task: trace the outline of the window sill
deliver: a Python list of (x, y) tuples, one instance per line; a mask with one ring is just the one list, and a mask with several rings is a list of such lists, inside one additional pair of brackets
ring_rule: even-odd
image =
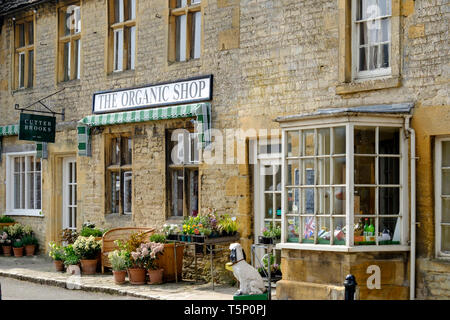
[(22, 216), (39, 217), (44, 217), (44, 215), (42, 212), (42, 210), (13, 210), (11, 211), (7, 211), (3, 214), (9, 216)]
[(24, 88), (16, 89), (12, 90), (11, 93), (13, 96), (18, 93), (28, 93), (34, 90), (34, 87), (26, 87), (28, 88)]
[(366, 79), (356, 80), (349, 83), (342, 83), (336, 87), (336, 94), (342, 95), (347, 94), (357, 93), (359, 92), (377, 90), (391, 88), (399, 87), (401, 85), (401, 81), (399, 77), (385, 77), (381, 78)]
[(410, 246), (396, 245), (374, 246), (357, 246), (351, 247), (336, 245), (313, 245), (309, 244), (289, 243), (280, 243), (276, 245), (276, 249), (282, 249), (305, 250), (319, 251), (340, 252), (345, 252), (349, 253), (358, 252), (391, 252), (410, 251)]
[(107, 74), (107, 78), (117, 79), (134, 78), (135, 76), (135, 69), (128, 69), (130, 70), (117, 71), (113, 71)]
[(57, 83), (58, 87), (76, 87), (81, 85), (81, 83), (80, 79), (72, 79), (74, 80), (61, 81)]
[(168, 61), (168, 68), (176, 70), (181, 69), (191, 68), (196, 67), (201, 67), (202, 63), (201, 62), (201, 58), (195, 58), (197, 59), (192, 59), (184, 61)]

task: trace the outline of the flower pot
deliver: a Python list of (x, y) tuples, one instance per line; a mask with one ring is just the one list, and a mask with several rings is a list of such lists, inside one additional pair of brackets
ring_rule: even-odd
[(24, 247), (18, 247), (20, 248), (13, 247), (14, 256), (17, 257), (22, 257), (23, 255)]
[(60, 272), (63, 271), (64, 271), (64, 264), (62, 260), (54, 260), (54, 262), (55, 270)]
[(4, 256), (11, 256), (11, 246), (9, 245), (3, 245), (2, 247)]
[(273, 243), (273, 239), (274, 238), (270, 237), (259, 236), (258, 239), (259, 243), (264, 244), (271, 244)]
[(77, 263), (77, 265), (68, 265), (66, 271), (68, 274), (75, 275), (80, 275), (81, 273), (80, 267)]
[(28, 256), (33, 256), (35, 251), (36, 245), (26, 245), (25, 248), (25, 255)]
[(146, 282), (146, 269), (144, 268), (131, 268), (127, 269), (129, 280), (131, 284), (137, 284), (135, 285), (145, 284)]
[(82, 274), (87, 274), (89, 275), (94, 274), (96, 273), (97, 265), (97, 259), (82, 259), (80, 260), (81, 264), (81, 268)]
[(116, 284), (121, 284), (125, 283), (125, 280), (127, 272), (126, 270), (122, 270), (120, 271), (113, 271), (114, 280)]
[(148, 271), (149, 281), (146, 283), (151, 284), (161, 284), (163, 281), (163, 273), (164, 269), (160, 269), (152, 270), (154, 269), (149, 269)]

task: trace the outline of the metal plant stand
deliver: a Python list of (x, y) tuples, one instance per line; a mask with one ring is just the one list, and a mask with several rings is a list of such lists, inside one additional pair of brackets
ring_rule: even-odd
[[(268, 299), (271, 300), (272, 279), (271, 274), (271, 262), (270, 255), (273, 250), (275, 246), (275, 244), (258, 244), (260, 243), (251, 245), (251, 262), (252, 266), (256, 268), (255, 264), (256, 260), (261, 266), (263, 271), (266, 276), (266, 279), (262, 279), (267, 281), (266, 288), (267, 286), (268, 292)], [(265, 251), (265, 253), (269, 253), (269, 256), (267, 266), (267, 271), (262, 261), (259, 256), (255, 253), (257, 248), (263, 248)]]

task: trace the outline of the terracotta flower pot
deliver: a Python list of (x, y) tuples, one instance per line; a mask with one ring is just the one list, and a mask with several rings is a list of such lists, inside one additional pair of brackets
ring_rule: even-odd
[(11, 256), (11, 248), (13, 248), (9, 245), (10, 246), (4, 245), (3, 245), (3, 248), (2, 246), (4, 256)]
[(127, 268), (129, 280), (131, 284), (138, 284), (138, 285), (147, 283), (146, 282), (146, 269), (144, 268), (129, 268), (128, 270)]
[(81, 264), (81, 268), (82, 274), (88, 274), (88, 275), (97, 273), (96, 272), (97, 266), (97, 259), (82, 259), (80, 260)]
[(148, 284), (161, 284), (163, 281), (163, 273), (164, 269), (160, 269), (152, 270), (154, 269), (149, 269), (148, 271), (149, 279)]
[(120, 271), (113, 271), (114, 279), (115, 283), (117, 284), (121, 284), (125, 283), (125, 279), (127, 274), (127, 272), (126, 270), (122, 270)]
[(62, 260), (54, 260), (54, 264), (56, 271), (64, 271), (64, 264)]
[(36, 245), (26, 245), (25, 248), (25, 255), (28, 256), (33, 256), (35, 251)]
[(14, 256), (17, 257), (21, 257), (23, 256), (24, 248), (25, 247), (18, 247), (20, 248), (13, 247)]

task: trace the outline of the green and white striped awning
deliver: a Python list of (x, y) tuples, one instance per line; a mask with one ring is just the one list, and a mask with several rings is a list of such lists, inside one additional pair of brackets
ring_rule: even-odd
[(13, 125), (0, 126), (0, 136), (7, 136), (18, 135), (19, 133), (19, 125), (17, 124)]
[(90, 156), (90, 127), (120, 124), (144, 122), (156, 120), (161, 120), (194, 117), (196, 118), (196, 130), (198, 134), (198, 144), (200, 148), (204, 148), (210, 143), (211, 139), (210, 128), (211, 130), (211, 107), (210, 103), (199, 103), (193, 104), (173, 106), (140, 110), (136, 110), (123, 112), (87, 116), (78, 122), (78, 151), (80, 156)]

